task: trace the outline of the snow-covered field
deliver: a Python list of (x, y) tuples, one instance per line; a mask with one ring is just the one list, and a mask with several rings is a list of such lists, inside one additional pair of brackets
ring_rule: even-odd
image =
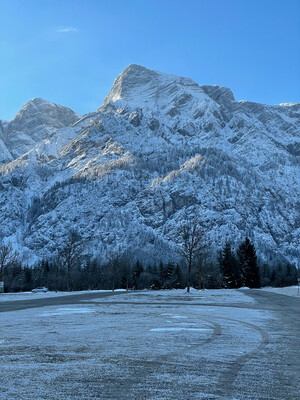
[(275, 316), (267, 311), (252, 308), (254, 301), (242, 292), (231, 290), (194, 291), (189, 295), (180, 290), (170, 291), (126, 293), (95, 300), (83, 301), (65, 306), (51, 306), (1, 313), (0, 340), (0, 399), (25, 400), (60, 399), (66, 400), (113, 399), (155, 399), (159, 400), (176, 399), (270, 399), (274, 400), (293, 399), (293, 397), (282, 397), (282, 381), (278, 374), (277, 355), (284, 346), (278, 332), (274, 330)]
[[(65, 292), (61, 292), (49, 291), (45, 293), (19, 292), (21, 293), (1, 293), (0, 296), (0, 301), (18, 301), (35, 299), (44, 298), (53, 298), (63, 296), (79, 294), (94, 293), (110, 292), (112, 291), (104, 290), (96, 290), (94, 291), (79, 291)], [(118, 291), (124, 291), (122, 290), (115, 290)]]
[(267, 287), (260, 289), (262, 290), (280, 294), (290, 296), (296, 296), (300, 297), (299, 294), (298, 290), (298, 286), (290, 286), (288, 287), (277, 288), (271, 287)]
[[(230, 304), (243, 302), (244, 303), (254, 303), (253, 299), (245, 295), (241, 292), (237, 290), (218, 289), (204, 290), (198, 290), (191, 288), (190, 293), (186, 293), (186, 289), (170, 290), (150, 291), (134, 292), (130, 293), (130, 300), (138, 303), (167, 302), (177, 303), (183, 302), (200, 303), (207, 304), (214, 303), (221, 304), (230, 303)], [(116, 297), (109, 297), (105, 299), (100, 299), (99, 302), (128, 302), (128, 296), (118, 296)]]
[[(197, 300), (197, 302), (206, 303), (212, 303), (217, 302), (224, 303), (247, 302), (249, 303), (255, 301), (237, 290), (218, 289), (204, 290), (198, 290), (191, 288), (190, 294), (186, 294), (186, 289), (170, 290), (163, 290), (156, 292), (151, 292), (147, 291), (135, 293), (136, 292), (131, 293), (130, 299), (139, 302), (164, 301), (162, 300), (174, 301), (187, 300), (187, 298), (192, 301)], [(93, 293), (112, 292), (109, 290), (96, 290), (92, 291), (84, 291), (58, 292), (50, 291), (46, 293), (34, 293), (30, 292), (8, 293), (0, 294), (0, 301), (8, 301), (25, 300), (43, 298), (51, 298), (70, 295)], [(298, 286), (289, 286), (291, 287), (276, 288), (270, 287), (262, 288), (261, 290), (292, 296), (297, 296), (298, 292)], [(109, 297), (106, 301), (126, 301), (128, 297), (121, 297), (113, 298)], [(116, 292), (121, 292), (126, 290), (121, 289), (117, 289)], [(101, 303), (106, 300), (100, 299)]]

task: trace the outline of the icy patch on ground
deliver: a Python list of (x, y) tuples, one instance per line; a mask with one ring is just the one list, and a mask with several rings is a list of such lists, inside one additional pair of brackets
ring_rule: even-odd
[(54, 311), (48, 312), (44, 312), (39, 315), (43, 316), (57, 316), (75, 314), (90, 313), (95, 312), (95, 309), (87, 308), (82, 308), (75, 307), (77, 308), (58, 308)]
[(155, 328), (151, 329), (151, 332), (159, 332), (176, 331), (208, 331), (211, 329), (207, 328), (202, 328), (184, 327), (171, 327), (169, 328)]

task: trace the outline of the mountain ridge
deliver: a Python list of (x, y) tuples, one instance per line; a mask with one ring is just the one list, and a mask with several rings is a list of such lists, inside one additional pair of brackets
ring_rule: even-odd
[(3, 195), (0, 201), (0, 238), (13, 243), (16, 249), (21, 251), (26, 262), (33, 263), (36, 259), (53, 257), (62, 245), (69, 230), (75, 227), (82, 236), (87, 252), (104, 259), (112, 252), (129, 252), (149, 260), (160, 260), (162, 253), (167, 260), (174, 257), (176, 231), (185, 214), (199, 215), (204, 232), (204, 240), (213, 255), (227, 238), (235, 246), (247, 233), (256, 244), (260, 258), (267, 261), (275, 257), (295, 261), (299, 256), (300, 221), (299, 184), (300, 108), (298, 104), (287, 106), (271, 106), (235, 100), (230, 89), (218, 86), (200, 86), (192, 80), (152, 71), (132, 64), (119, 75), (103, 104), (98, 110), (82, 117), (70, 113), (71, 124), (56, 128), (26, 152), (0, 167), (0, 188)]

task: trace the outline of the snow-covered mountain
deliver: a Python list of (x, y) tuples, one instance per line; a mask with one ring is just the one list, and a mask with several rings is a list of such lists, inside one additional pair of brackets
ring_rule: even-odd
[[(2, 125), (0, 136), (11, 156), (14, 158), (21, 156), (43, 140), (48, 139), (59, 129), (73, 124), (81, 117), (70, 109), (39, 98), (34, 98), (26, 103), (10, 122)], [(8, 161), (12, 160), (7, 155)]]
[(295, 262), (300, 255), (300, 104), (285, 104), (273, 106), (235, 100), (230, 89), (219, 86), (200, 86), (192, 80), (149, 70), (137, 65), (131, 65), (117, 77), (110, 92), (99, 109), (81, 118), (70, 110), (39, 99), (27, 103), (17, 115), (0, 133), (0, 238), (13, 243), (22, 252), (25, 261), (32, 263), (38, 258), (54, 256), (72, 229), (76, 229), (84, 240), (86, 251), (105, 258), (108, 253), (130, 251), (145, 260), (174, 258), (176, 247), (174, 243), (180, 223), (186, 214), (197, 214), (202, 224), (208, 256), (218, 249), (227, 239), (236, 245), (247, 234), (252, 238), (262, 259), (285, 258)]

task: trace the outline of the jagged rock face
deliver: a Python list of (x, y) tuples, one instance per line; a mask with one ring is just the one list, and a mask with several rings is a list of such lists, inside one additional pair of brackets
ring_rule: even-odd
[(31, 149), (40, 142), (45, 139), (48, 139), (59, 129), (73, 124), (81, 117), (70, 109), (44, 100), (39, 98), (34, 98), (25, 104), (3, 131), (2, 136), (5, 143), (6, 147), (15, 159)]
[(181, 111), (187, 112), (190, 105), (194, 108), (202, 102), (209, 101), (209, 97), (199, 85), (190, 79), (161, 73), (155, 71), (151, 71), (143, 67), (136, 65), (130, 65), (117, 77), (109, 94), (104, 101), (104, 106), (113, 103), (115, 107), (121, 108), (122, 107), (135, 109), (140, 108), (147, 112), (155, 112), (172, 117), (176, 115)]
[(107, 253), (129, 251), (146, 261), (175, 258), (176, 250), (174, 242), (180, 223), (186, 214), (197, 214), (203, 226), (203, 240), (211, 256), (228, 239), (235, 245), (248, 234), (253, 240), (262, 259), (285, 257), (293, 262), (299, 257), (300, 229), (299, 146), (300, 104), (272, 106), (236, 101), (230, 89), (218, 86), (199, 86), (190, 79), (163, 74), (133, 64), (125, 69), (115, 82), (103, 105), (96, 112), (86, 115), (74, 124), (57, 130), (21, 157), (0, 167), (0, 239), (10, 240), (22, 251), (25, 261), (32, 263), (38, 258), (54, 256), (63, 243), (69, 231), (75, 228), (82, 235), (87, 252), (105, 258)]
[(0, 165), (6, 162), (12, 161), (13, 159), (13, 158), (10, 152), (6, 146), (4, 142), (4, 136), (3, 138), (4, 132), (8, 124), (8, 122), (0, 120)]

